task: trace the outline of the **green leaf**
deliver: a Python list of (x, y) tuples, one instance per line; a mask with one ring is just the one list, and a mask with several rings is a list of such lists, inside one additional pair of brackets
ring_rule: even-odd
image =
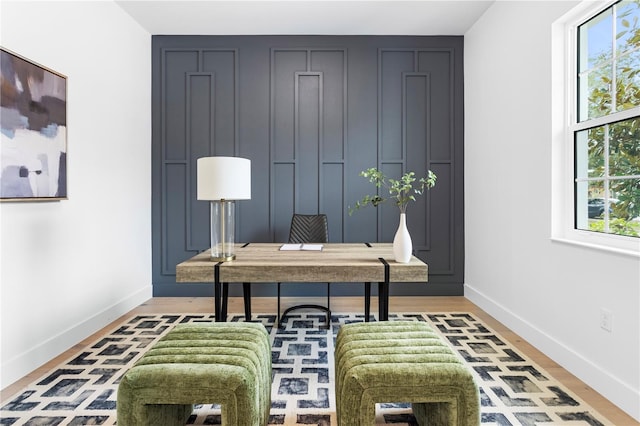
[[(435, 185), (436, 175), (429, 169), (426, 177), (421, 177), (418, 181), (418, 187), (414, 189), (414, 182), (416, 181), (415, 172), (411, 171), (405, 173), (398, 179), (389, 178), (380, 171), (375, 168), (370, 168), (360, 172), (360, 176), (365, 177), (378, 188), (384, 187), (389, 191), (389, 198), (394, 199), (394, 203), (404, 212), (409, 201), (416, 201), (416, 197), (413, 194), (421, 195), (425, 187), (428, 189)], [(376, 207), (387, 200), (382, 196), (377, 194), (375, 195), (367, 195), (357, 202), (354, 207), (348, 207), (350, 216), (354, 211), (369, 205)]]
[(624, 30), (616, 34), (616, 39), (620, 39), (622, 37), (629, 32), (626, 30)]

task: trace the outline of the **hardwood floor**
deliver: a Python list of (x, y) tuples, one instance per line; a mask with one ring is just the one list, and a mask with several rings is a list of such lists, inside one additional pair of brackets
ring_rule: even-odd
[[(523, 339), (500, 323), (464, 297), (390, 297), (390, 312), (449, 312), (456, 311), (473, 313), (500, 334), (523, 353), (546, 370), (553, 376), (609, 420), (613, 426), (640, 426), (640, 424), (584, 383), (537, 350)], [(132, 314), (151, 313), (211, 313), (213, 309), (213, 298), (153, 298), (115, 321), (13, 384), (2, 390), (0, 398), (3, 404), (14, 394), (52, 369), (61, 362), (78, 353), (109, 331), (117, 324)], [(334, 313), (345, 312), (363, 312), (363, 297), (336, 297), (331, 299), (331, 308)], [(252, 309), (253, 313), (276, 312), (276, 298), (252, 298)], [(228, 313), (244, 313), (242, 297), (229, 298)], [(282, 298), (282, 310), (291, 305), (301, 303), (300, 299)], [(323, 298), (307, 298), (303, 302), (322, 304), (326, 302)], [(377, 313), (377, 297), (372, 297), (371, 311)]]

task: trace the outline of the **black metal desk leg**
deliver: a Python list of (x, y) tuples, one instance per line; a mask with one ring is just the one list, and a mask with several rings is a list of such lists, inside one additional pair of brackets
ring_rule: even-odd
[(221, 297), (221, 291), (220, 274), (219, 267), (222, 262), (218, 262), (214, 267), (214, 298), (215, 320), (217, 322), (222, 322), (222, 315), (221, 308), (222, 310)]
[(281, 294), (280, 287), (281, 283), (279, 281), (277, 284), (277, 309), (276, 326), (279, 330), (280, 326), (280, 321), (281, 317), (280, 312), (281, 311), (280, 306), (280, 298)]
[(245, 309), (245, 321), (251, 321), (251, 284), (247, 282), (244, 282), (243, 285), (244, 311)]
[(388, 321), (389, 305), (389, 288), (390, 274), (389, 265), (384, 258), (378, 258), (384, 266), (384, 282), (379, 282), (379, 321)]
[(226, 283), (222, 283), (222, 295), (221, 308), (222, 322), (226, 322), (227, 318), (228, 302), (228, 283), (224, 282)]
[(371, 289), (371, 282), (365, 282), (364, 292), (365, 292), (364, 308), (365, 318), (365, 322), (369, 322), (370, 320), (370, 311)]
[(220, 322), (222, 317), (221, 312), (221, 283), (217, 282), (214, 282), (214, 300), (215, 320), (216, 322)]
[(379, 297), (379, 321), (388, 321), (388, 315), (389, 307), (388, 309), (389, 301), (389, 282), (379, 282), (379, 291), (378, 289)]

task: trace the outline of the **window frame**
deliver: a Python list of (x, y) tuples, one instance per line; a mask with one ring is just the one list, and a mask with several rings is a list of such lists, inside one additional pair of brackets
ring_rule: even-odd
[(578, 27), (615, 4), (619, 0), (611, 0), (606, 2), (594, 2), (584, 1), (570, 11), (552, 25), (552, 194), (552, 220), (551, 239), (554, 241), (622, 254), (640, 257), (640, 238), (576, 229), (575, 152), (575, 134), (580, 131), (640, 116), (640, 106), (580, 122), (578, 120)]

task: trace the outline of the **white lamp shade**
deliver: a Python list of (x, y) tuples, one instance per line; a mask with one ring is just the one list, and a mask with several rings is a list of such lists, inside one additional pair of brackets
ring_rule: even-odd
[(251, 160), (243, 158), (217, 156), (215, 157), (205, 157), (197, 159), (197, 200), (246, 200), (251, 199)]

